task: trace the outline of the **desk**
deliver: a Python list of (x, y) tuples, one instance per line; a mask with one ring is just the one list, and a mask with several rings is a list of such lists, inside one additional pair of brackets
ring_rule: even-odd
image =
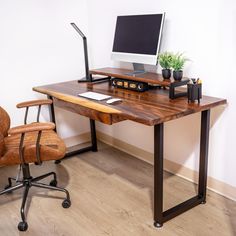
[[(83, 84), (76, 81), (65, 82), (32, 88), (33, 90), (44, 94), (53, 99), (53, 104), (64, 109), (74, 112), (87, 117), (90, 119), (92, 145), (81, 150), (73, 151), (72, 155), (86, 151), (97, 151), (97, 146), (95, 124), (94, 120), (96, 120), (109, 125), (126, 120), (131, 120), (149, 126), (154, 126), (154, 226), (161, 227), (163, 223), (184, 212), (194, 207), (199, 204), (206, 202), (207, 170), (209, 133), (210, 121), (210, 109), (219, 105), (226, 104), (226, 100), (207, 96), (203, 96), (200, 104), (194, 103), (188, 104), (187, 98), (182, 97), (171, 101), (168, 96), (168, 91), (161, 89), (150, 90), (142, 93), (121, 89), (113, 88), (109, 82), (97, 83), (92, 84), (90, 83)], [(192, 114), (201, 112), (200, 154), (199, 171), (199, 177), (198, 194), (190, 199), (179, 204), (163, 212), (163, 150), (164, 122), (172, 120)], [(104, 101), (95, 101), (83, 98), (77, 96), (78, 93), (88, 92), (86, 91), (92, 91), (121, 98), (123, 101), (117, 104), (109, 105)], [(54, 108), (52, 104), (51, 111), (51, 120), (55, 122)]]

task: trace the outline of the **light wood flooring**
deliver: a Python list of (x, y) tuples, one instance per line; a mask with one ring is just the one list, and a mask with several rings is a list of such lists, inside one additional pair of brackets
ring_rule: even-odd
[[(67, 188), (71, 195), (72, 205), (68, 210), (61, 207), (63, 193), (31, 188), (28, 201), (27, 220), (29, 227), (27, 232), (18, 232), (17, 226), (20, 219), (21, 189), (11, 194), (0, 196), (0, 236), (6, 236), (25, 235), (40, 236), (44, 235), (51, 236), (143, 236), (161, 235), (172, 236), (178, 235), (185, 236), (226, 236), (236, 235), (236, 203), (210, 191), (207, 195), (207, 204), (198, 206), (164, 224), (160, 230), (153, 227), (153, 167), (146, 163), (118, 150), (99, 142), (99, 149), (97, 153), (90, 152), (68, 159), (56, 166), (53, 161), (45, 163), (41, 166), (32, 165), (32, 175), (39, 175), (54, 170), (58, 175), (58, 185)], [(165, 209), (193, 196), (197, 186), (177, 176), (165, 173), (164, 191)], [(18, 167), (1, 167), (0, 172), (0, 189), (5, 186), (7, 176), (15, 176)]]

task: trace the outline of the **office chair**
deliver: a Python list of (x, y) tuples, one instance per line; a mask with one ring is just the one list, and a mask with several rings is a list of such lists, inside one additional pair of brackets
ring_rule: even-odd
[[(8, 184), (3, 191), (0, 192), (0, 195), (7, 193), (10, 193), (17, 189), (24, 188), (23, 198), (20, 211), (22, 220), (18, 225), (18, 229), (21, 231), (26, 231), (28, 227), (24, 211), (29, 190), (32, 187), (36, 187), (65, 192), (66, 197), (62, 204), (63, 208), (69, 208), (71, 204), (69, 193), (66, 189), (57, 187), (57, 177), (55, 172), (52, 172), (33, 178), (30, 173), (30, 164), (33, 163), (37, 165), (41, 165), (43, 161), (58, 160), (64, 157), (66, 148), (64, 143), (57, 135), (54, 131), (55, 127), (54, 123), (40, 123), (39, 120), (41, 105), (48, 105), (52, 104), (52, 100), (46, 99), (44, 100), (38, 100), (21, 103), (16, 106), (19, 108), (26, 108), (24, 123), (24, 125), (16, 127), (10, 129), (10, 118), (7, 112), (0, 106), (0, 166), (19, 165), (19, 172), (16, 178), (8, 178)], [(29, 124), (27, 124), (27, 117), (29, 108), (33, 106), (38, 106), (37, 122)], [(53, 178), (49, 184), (49, 185), (39, 182), (41, 180), (51, 175)], [(22, 177), (20, 180), (20, 175), (22, 172)], [(15, 181), (15, 186), (11, 183)]]

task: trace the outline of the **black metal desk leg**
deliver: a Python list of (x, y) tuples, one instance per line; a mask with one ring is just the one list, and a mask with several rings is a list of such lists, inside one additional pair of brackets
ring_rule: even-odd
[(154, 128), (154, 227), (162, 227), (163, 223), (173, 218), (202, 203), (206, 202), (207, 173), (208, 155), (209, 134), (210, 122), (210, 110), (206, 110), (201, 112), (201, 123), (200, 146), (200, 151), (199, 174), (199, 178), (198, 195), (191, 198), (163, 212), (163, 134), (163, 124), (155, 125)]
[(164, 126), (162, 122), (161, 124), (155, 125), (154, 128), (154, 226), (157, 227), (161, 227), (163, 224), (163, 138), (164, 134), (163, 130)]
[(207, 176), (208, 158), (208, 154), (209, 138), (210, 118), (210, 110), (205, 110), (207, 111), (202, 111), (201, 116), (201, 125), (200, 144), (200, 152), (199, 171), (199, 177), (198, 194), (199, 198), (202, 198), (202, 203), (205, 203), (206, 201), (206, 196), (207, 180)]
[(97, 141), (96, 134), (95, 121), (91, 119), (90, 120), (90, 125), (91, 135), (92, 151), (95, 152), (97, 151)]
[[(54, 104), (52, 103), (49, 107), (49, 109), (50, 121), (54, 123), (55, 124), (55, 128), (54, 131), (57, 132), (56, 127), (56, 122), (55, 115)], [(53, 99), (53, 97), (48, 95), (47, 94), (48, 99), (54, 100)]]

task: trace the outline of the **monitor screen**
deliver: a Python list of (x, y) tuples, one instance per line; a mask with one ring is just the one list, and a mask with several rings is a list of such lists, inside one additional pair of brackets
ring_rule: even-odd
[(140, 15), (118, 16), (117, 19), (114, 40), (112, 54), (112, 58), (116, 60), (133, 62), (135, 63), (156, 64), (161, 38), (162, 29), (164, 17), (164, 14), (151, 14), (149, 15)]

